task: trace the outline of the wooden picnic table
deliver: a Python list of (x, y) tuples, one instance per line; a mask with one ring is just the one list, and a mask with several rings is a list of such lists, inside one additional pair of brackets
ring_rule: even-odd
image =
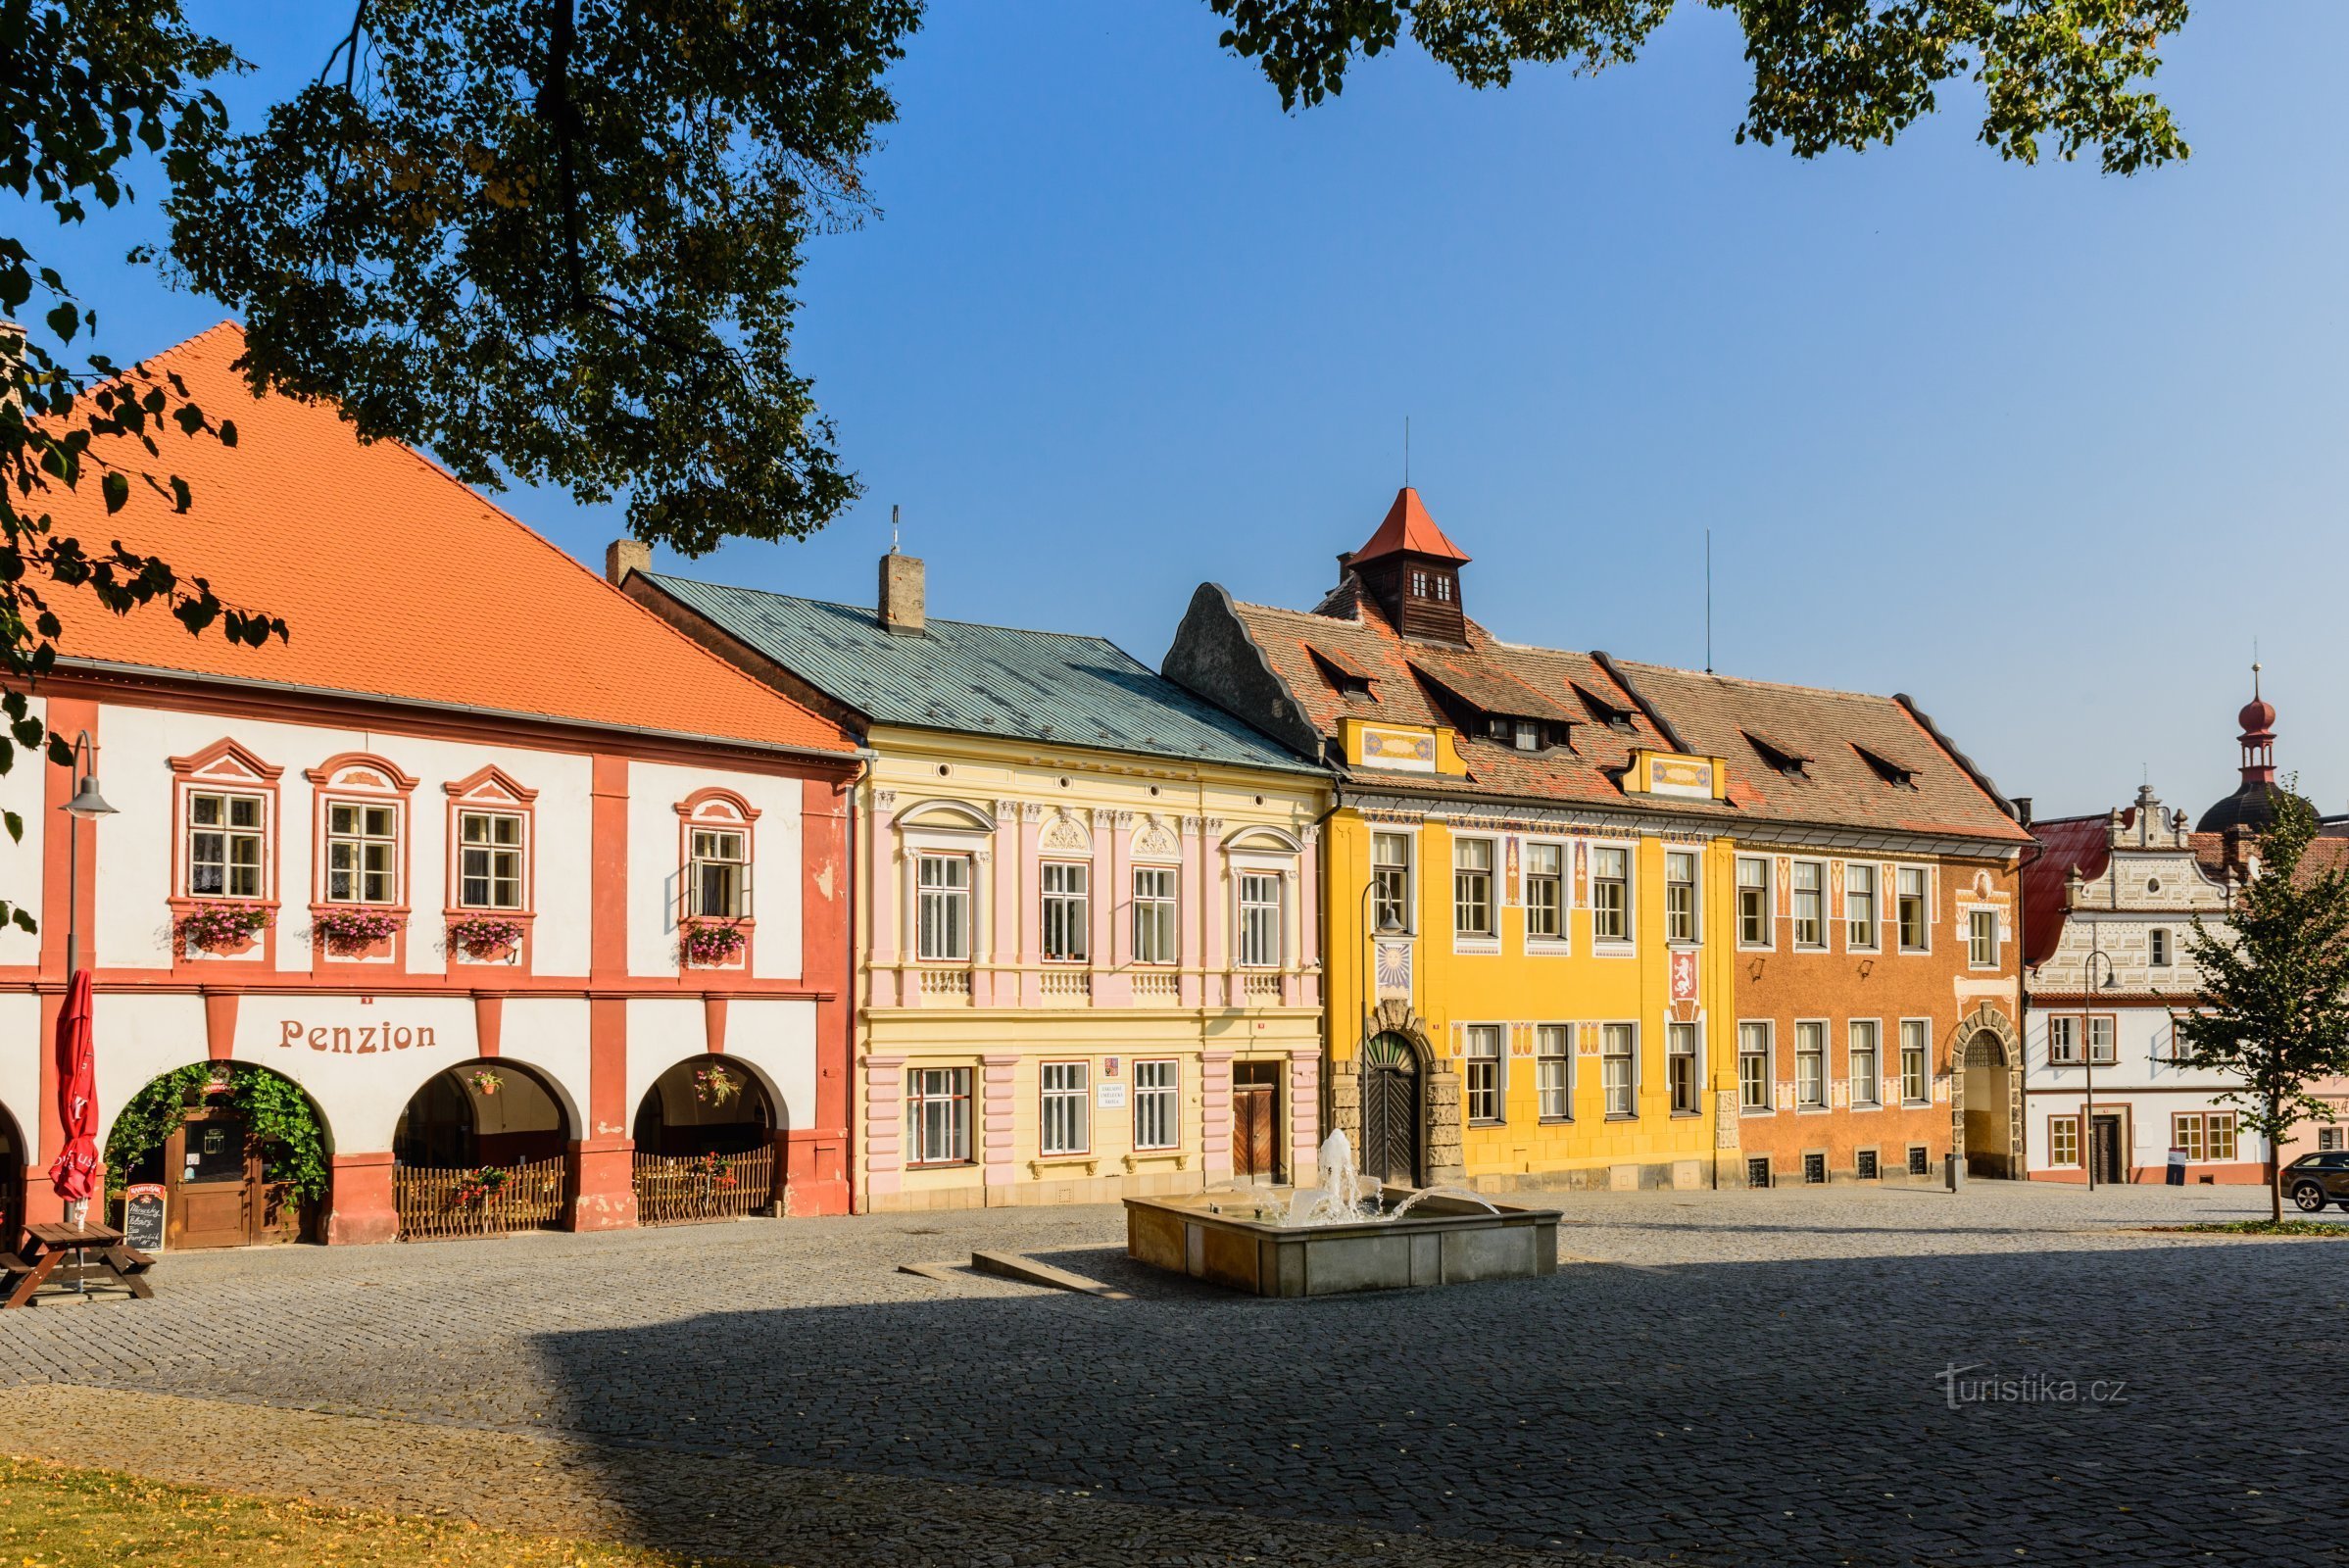
[[(0, 1252), (0, 1289), (7, 1292), (0, 1310), (33, 1304), (34, 1294), (54, 1275), (69, 1253), (78, 1254), (75, 1278), (84, 1285), (93, 1272), (109, 1275), (134, 1298), (147, 1299), (153, 1293), (143, 1276), (155, 1261), (151, 1255), (127, 1247), (122, 1232), (101, 1224), (71, 1225), (52, 1223), (27, 1226), (31, 1242), (28, 1257)], [(99, 1258), (93, 1265), (87, 1255), (94, 1250)]]

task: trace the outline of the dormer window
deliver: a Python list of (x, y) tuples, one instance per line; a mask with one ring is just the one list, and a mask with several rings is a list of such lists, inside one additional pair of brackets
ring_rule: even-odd
[(1579, 683), (1573, 683), (1573, 689), (1592, 717), (1618, 733), (1631, 734), (1636, 732), (1633, 710), (1610, 702)]
[(1454, 580), (1449, 573), (1437, 573), (1434, 578), (1434, 597), (1439, 603), (1447, 604), (1452, 603), (1454, 596)]
[(1429, 598), (1429, 573), (1423, 569), (1413, 568), (1410, 573), (1410, 591), (1413, 596), (1419, 598)]
[(1883, 782), (1892, 787), (1911, 790), (1916, 790), (1915, 770), (1878, 752), (1855, 743), (1853, 748)]
[(1744, 734), (1766, 764), (1789, 779), (1807, 779), (1807, 765), (1811, 759), (1790, 745), (1755, 731), (1745, 730)]
[(1535, 721), (1524, 719), (1513, 720), (1513, 744), (1515, 749), (1521, 752), (1533, 752), (1541, 749), (1542, 742), (1542, 726)]
[(1331, 686), (1349, 702), (1375, 702), (1374, 679), (1368, 670), (1353, 659), (1338, 651), (1308, 646), (1308, 652)]

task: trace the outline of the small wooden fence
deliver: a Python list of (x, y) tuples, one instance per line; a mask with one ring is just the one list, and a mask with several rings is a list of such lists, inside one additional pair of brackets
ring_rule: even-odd
[(764, 1211), (774, 1198), (775, 1151), (771, 1146), (745, 1152), (673, 1156), (635, 1152), (632, 1174), (640, 1226), (692, 1223), (753, 1215)]
[(395, 1166), (392, 1191), (401, 1240), (413, 1241), (498, 1235), (522, 1230), (560, 1228), (564, 1205), (564, 1163), (560, 1157), (506, 1166), (465, 1169)]

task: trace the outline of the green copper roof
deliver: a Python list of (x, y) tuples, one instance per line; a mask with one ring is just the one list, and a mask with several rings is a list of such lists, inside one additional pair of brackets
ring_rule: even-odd
[(1236, 765), (1302, 772), (1322, 771), (1281, 745), (1172, 683), (1104, 639), (931, 618), (921, 634), (891, 633), (878, 626), (874, 610), (647, 572), (649, 580), (748, 646), (876, 723), (1000, 736)]

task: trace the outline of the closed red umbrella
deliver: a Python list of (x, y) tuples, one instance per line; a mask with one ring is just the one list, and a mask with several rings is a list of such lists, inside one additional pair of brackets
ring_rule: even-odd
[(88, 970), (73, 970), (58, 1022), (55, 1045), (60, 1116), (65, 1142), (48, 1174), (57, 1193), (72, 1206), (69, 1212), (76, 1224), (94, 1191), (98, 1157), (93, 1051), (91, 1025), (91, 984)]

